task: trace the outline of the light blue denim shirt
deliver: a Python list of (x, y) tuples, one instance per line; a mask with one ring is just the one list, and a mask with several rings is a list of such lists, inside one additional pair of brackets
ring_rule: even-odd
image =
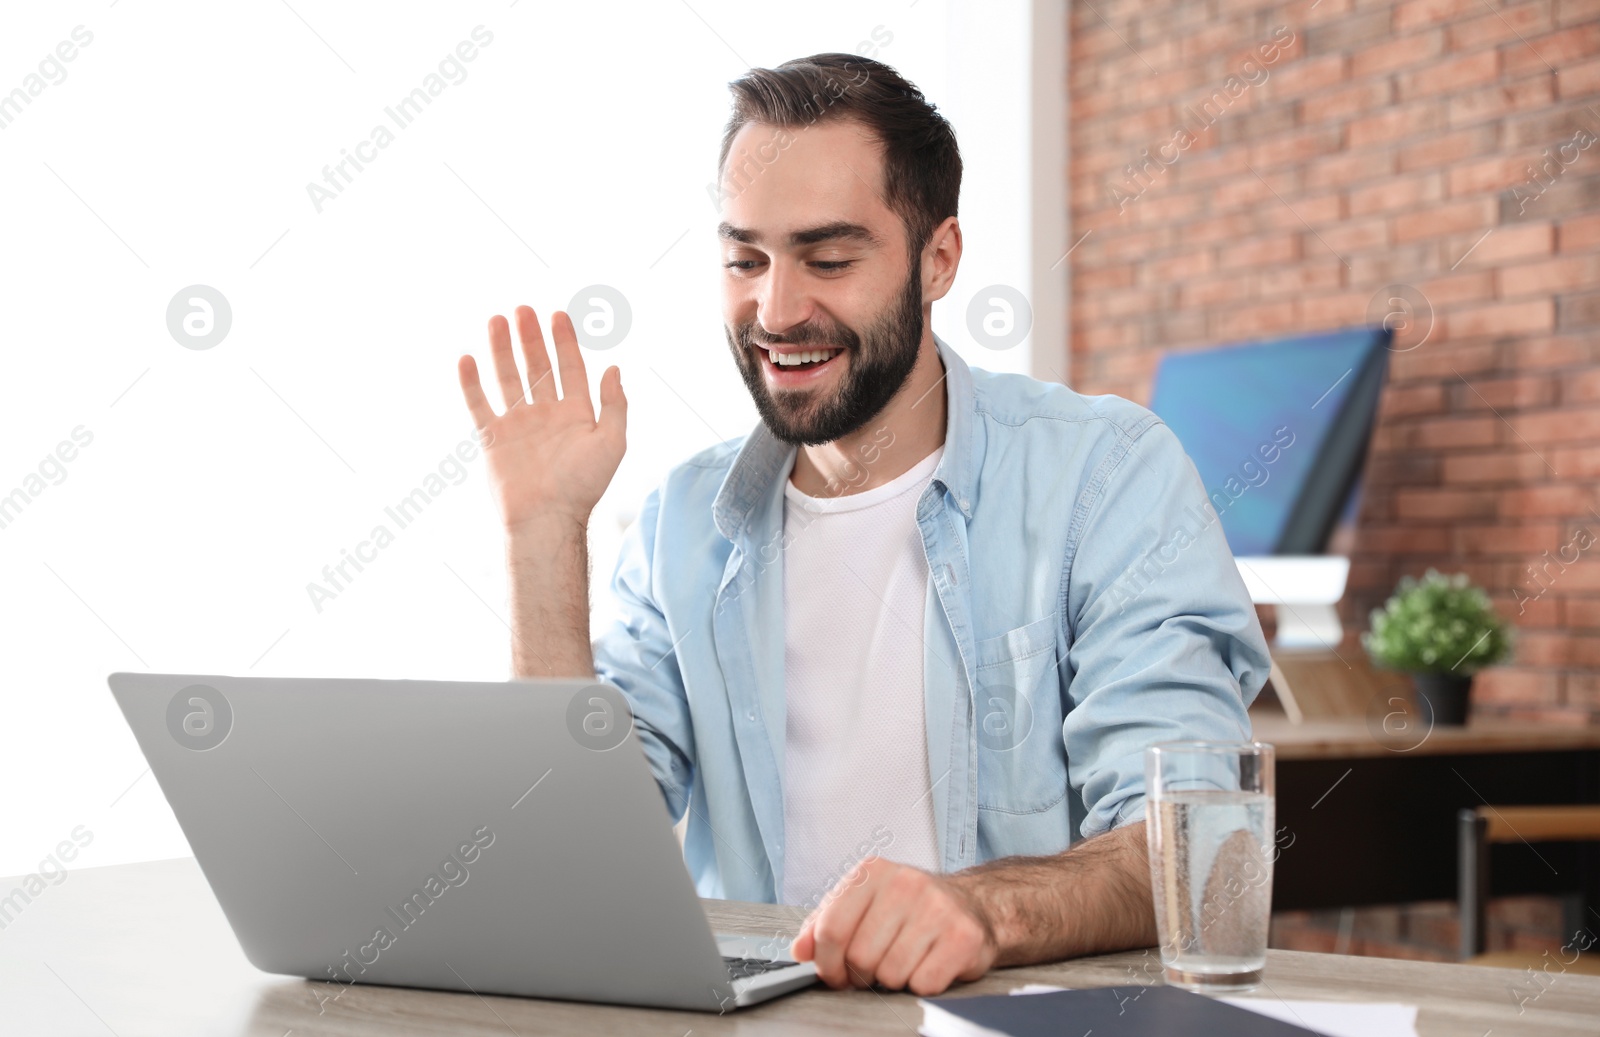
[[(936, 831), (943, 870), (952, 871), (1006, 855), (1059, 853), (1072, 843), (1144, 816), (1143, 750), (1152, 743), (1181, 738), (1242, 740), (1251, 732), (1246, 708), (1266, 680), (1270, 658), (1257, 618), (1201, 479), (1170, 429), (1145, 408), (1115, 396), (1083, 396), (1062, 385), (972, 368), (936, 335), (948, 404), (945, 450), (915, 509), (931, 576), (923, 633), (926, 736)], [(627, 533), (610, 586), (617, 616), (598, 631), (593, 644), (597, 675), (625, 693), (646, 755), (674, 820), (689, 812), (683, 856), (701, 896), (772, 902), (783, 887), (785, 703), (783, 586), (784, 490), (797, 451), (758, 425), (749, 435), (705, 450), (669, 471)]]

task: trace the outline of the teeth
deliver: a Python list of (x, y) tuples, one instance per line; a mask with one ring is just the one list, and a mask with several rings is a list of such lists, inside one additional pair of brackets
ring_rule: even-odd
[(779, 366), (794, 366), (810, 362), (825, 360), (836, 354), (839, 350), (811, 350), (787, 355), (769, 351), (769, 355), (773, 363)]

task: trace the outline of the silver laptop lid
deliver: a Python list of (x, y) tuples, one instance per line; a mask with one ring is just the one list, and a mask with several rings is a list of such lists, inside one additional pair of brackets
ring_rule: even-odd
[(264, 970), (341, 983), (362, 982), (720, 1011), (732, 1004), (734, 994), (622, 695), (607, 684), (559, 680), (494, 683), (114, 673), (108, 682), (249, 961)]

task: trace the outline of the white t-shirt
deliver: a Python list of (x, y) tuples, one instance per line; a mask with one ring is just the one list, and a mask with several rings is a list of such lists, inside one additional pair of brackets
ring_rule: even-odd
[(813, 908), (858, 861), (869, 854), (940, 872), (926, 740), (923, 671), (923, 619), (930, 574), (915, 517), (916, 505), (942, 454), (942, 446), (910, 470), (882, 486), (844, 496), (810, 497), (786, 482), (784, 572), (786, 734), (784, 777), (785, 860), (781, 902)]

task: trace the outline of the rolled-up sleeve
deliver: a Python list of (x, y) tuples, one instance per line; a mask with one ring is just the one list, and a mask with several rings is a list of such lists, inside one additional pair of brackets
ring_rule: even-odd
[(652, 592), (657, 575), (656, 556), (660, 490), (648, 495), (635, 522), (626, 531), (609, 588), (611, 615), (591, 640), (597, 678), (622, 690), (633, 714), (635, 730), (664, 797), (669, 814), (675, 822), (684, 815), (692, 788), (695, 754), (692, 723), (671, 629)]
[(1271, 663), (1255, 610), (1198, 473), (1169, 427), (1151, 417), (1108, 453), (1080, 505), (1081, 530), (1068, 563), (1065, 623), (1070, 645), (1063, 674), (1066, 715), (1063, 728), (1070, 780), (1087, 810), (1079, 832), (1087, 838), (1145, 816), (1144, 750), (1153, 743), (1179, 739), (1244, 741), (1251, 730), (1246, 709), (1266, 680)]

